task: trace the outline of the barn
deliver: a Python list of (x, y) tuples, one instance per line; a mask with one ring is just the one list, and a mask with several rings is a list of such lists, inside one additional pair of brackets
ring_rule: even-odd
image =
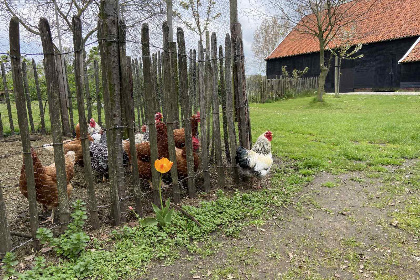
[[(362, 58), (354, 60), (343, 60), (341, 64), (340, 92), (371, 90), (376, 91), (403, 89), (420, 89), (420, 0), (376, 0), (372, 6), (373, 0), (364, 0), (351, 7), (355, 9), (364, 9), (370, 7), (362, 17), (352, 25), (353, 34), (351, 40), (351, 45), (362, 44), (362, 48), (358, 54), (363, 54)], [(319, 44), (317, 39), (308, 34), (301, 33), (295, 27), (274, 50), (266, 59), (266, 72), (268, 78), (274, 78), (281, 75), (283, 66), (287, 66), (288, 70), (310, 68), (306, 76), (318, 76), (320, 72), (319, 59)], [(333, 69), (334, 59), (332, 59), (330, 70), (326, 80), (325, 88), (327, 92), (334, 90), (334, 73)], [(326, 50), (326, 60), (332, 54)], [(333, 45), (340, 45), (338, 38)]]

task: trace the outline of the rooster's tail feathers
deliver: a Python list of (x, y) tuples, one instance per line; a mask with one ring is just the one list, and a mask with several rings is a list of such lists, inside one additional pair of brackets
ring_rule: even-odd
[(249, 167), (248, 150), (240, 146), (240, 147), (237, 148), (236, 153), (236, 161), (239, 165), (239, 166), (244, 168)]

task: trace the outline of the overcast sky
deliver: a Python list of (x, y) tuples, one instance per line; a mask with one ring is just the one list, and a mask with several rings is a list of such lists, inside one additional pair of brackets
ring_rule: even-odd
[[(255, 13), (250, 12), (258, 10), (258, 14), (262, 14), (266, 13), (265, 8), (260, 5), (261, 1), (251, 0), (238, 0), (239, 20), (242, 25), (244, 48), (246, 63), (246, 74), (248, 75), (260, 73), (260, 69), (258, 69), (256, 61), (253, 56), (252, 47), (253, 37), (255, 30), (260, 24), (262, 20), (262, 16), (255, 16)], [(42, 52), (40, 41), (38, 38), (33, 39), (29, 39), (25, 36), (21, 36), (21, 53), (37, 53)], [(5, 53), (9, 50), (8, 29), (9, 22), (0, 22), (0, 53)], [(218, 38), (218, 45), (222, 44), (224, 47), (224, 33), (229, 24), (226, 20), (221, 20), (211, 28), (221, 30), (217, 32)], [(42, 59), (41, 55), (36, 61)], [(0, 13), (5, 13), (4, 11), (0, 11)], [(192, 47), (197, 46), (194, 43)]]

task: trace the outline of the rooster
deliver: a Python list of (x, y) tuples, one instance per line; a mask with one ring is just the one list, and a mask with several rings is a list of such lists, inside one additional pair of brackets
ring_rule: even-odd
[(92, 136), (94, 134), (102, 134), (102, 129), (100, 125), (96, 123), (94, 119), (92, 118), (91, 118), (89, 123), (88, 130), (88, 134)]
[[(33, 162), (36, 194), (36, 200), (45, 207), (52, 210), (51, 218), (47, 219), (53, 223), (54, 217), (54, 210), (59, 206), (58, 198), (57, 179), (56, 168), (54, 163), (48, 166), (43, 166), (39, 159), (37, 154), (33, 148), (31, 148), (31, 154)], [(75, 154), (72, 150), (65, 154), (65, 167), (67, 182), (67, 194), (69, 197), (73, 188), (70, 182), (74, 175)], [(19, 187), (22, 194), (28, 199), (27, 183), (25, 169), (25, 164), (23, 164), (19, 182)]]
[(272, 132), (266, 131), (264, 134), (260, 135), (251, 150), (246, 149), (242, 147), (238, 147), (236, 153), (236, 161), (246, 174), (258, 178), (258, 184), (257, 188), (261, 188), (261, 178), (267, 175), (273, 163), (271, 151)]
[[(182, 149), (185, 145), (185, 131), (184, 127), (179, 129), (175, 129), (173, 130), (174, 136), (175, 146), (180, 149)], [(192, 134), (193, 138), (198, 136), (198, 124), (200, 121), (200, 112), (195, 113), (190, 119)]]

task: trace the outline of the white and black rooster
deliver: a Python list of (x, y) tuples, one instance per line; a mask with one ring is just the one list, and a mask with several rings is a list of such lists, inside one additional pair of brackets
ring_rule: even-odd
[(261, 188), (261, 178), (267, 175), (273, 163), (272, 155), (271, 151), (272, 131), (267, 131), (259, 136), (257, 140), (253, 146), (251, 150), (246, 149), (241, 146), (237, 148), (236, 155), (236, 161), (242, 169), (246, 174), (253, 177), (257, 177), (258, 181), (258, 185), (257, 188)]

